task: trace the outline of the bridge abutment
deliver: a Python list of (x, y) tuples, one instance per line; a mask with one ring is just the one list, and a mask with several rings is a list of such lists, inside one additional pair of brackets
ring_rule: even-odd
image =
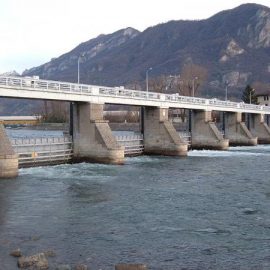
[(18, 157), (15, 153), (13, 149), (10, 141), (5, 131), (4, 125), (0, 124), (0, 178), (14, 178), (18, 176)]
[(226, 112), (225, 119), (225, 138), (229, 139), (229, 144), (232, 146), (252, 146), (257, 145), (257, 137), (254, 137), (248, 129), (246, 125), (242, 120), (242, 113), (238, 112)]
[(73, 129), (74, 157), (74, 161), (79, 161), (94, 162), (114, 164), (124, 164), (124, 147), (119, 145), (116, 140), (108, 124), (108, 121), (103, 120), (103, 104), (85, 103), (75, 103), (73, 109)]
[(144, 112), (144, 153), (154, 155), (177, 156), (187, 156), (188, 147), (187, 143), (182, 139), (175, 129), (172, 124), (168, 119), (168, 108), (149, 107), (145, 107)]
[(191, 145), (193, 149), (209, 149), (224, 150), (228, 149), (229, 145), (228, 139), (224, 139), (223, 135), (218, 129), (215, 124), (212, 120), (212, 111), (205, 111), (193, 110), (192, 116), (191, 133)]
[(266, 122), (265, 121), (265, 115), (263, 114), (251, 114), (250, 117), (250, 130), (253, 136), (258, 137), (258, 143), (263, 144), (270, 144), (270, 129)]

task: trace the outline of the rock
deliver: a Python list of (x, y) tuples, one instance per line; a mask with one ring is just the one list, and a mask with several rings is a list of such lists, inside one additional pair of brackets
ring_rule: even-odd
[(62, 264), (64, 265), (60, 265), (55, 268), (55, 270), (71, 270), (71, 269), (70, 265), (66, 265)]
[(21, 268), (35, 267), (35, 269), (40, 270), (44, 270), (49, 268), (48, 263), (48, 259), (47, 261), (46, 257), (44, 253), (40, 253), (30, 256), (23, 256), (18, 259), (18, 267)]
[(147, 270), (147, 266), (143, 264), (119, 264), (115, 265), (115, 270)]
[(251, 208), (244, 208), (243, 211), (244, 214), (249, 215), (255, 214), (259, 211), (258, 210)]
[(19, 248), (10, 252), (10, 256), (17, 257), (21, 257), (22, 255), (22, 253), (20, 249)]
[(52, 250), (46, 250), (48, 251), (44, 251), (45, 256), (48, 257), (55, 257), (56, 255), (56, 253)]
[(76, 264), (75, 270), (87, 270), (88, 269), (87, 265), (82, 264), (78, 264), (77, 266)]

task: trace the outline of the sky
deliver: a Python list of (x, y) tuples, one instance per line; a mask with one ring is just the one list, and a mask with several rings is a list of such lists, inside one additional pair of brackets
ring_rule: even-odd
[[(138, 30), (142, 31), (151, 26), (173, 20), (179, 20), (183, 19), (194, 20), (205, 19), (210, 17), (220, 11), (236, 7), (249, 1), (235, 0), (196, 0), (94, 0), (0, 0), (0, 73), (8, 71), (15, 70), (20, 73), (24, 70), (48, 62), (52, 58), (57, 57), (69, 51), (81, 43), (102, 34), (108, 34), (127, 27), (132, 27)], [(258, 0), (255, 3), (270, 7), (270, 0)]]

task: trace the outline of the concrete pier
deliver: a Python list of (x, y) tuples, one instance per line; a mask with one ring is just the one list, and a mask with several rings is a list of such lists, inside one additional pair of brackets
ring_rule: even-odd
[(5, 131), (4, 125), (0, 124), (0, 178), (14, 178), (18, 176), (18, 157), (15, 153), (13, 149), (10, 141)]
[(265, 121), (265, 115), (263, 114), (251, 114), (250, 117), (250, 130), (252, 134), (254, 137), (258, 137), (258, 143), (263, 144), (270, 144), (270, 129), (266, 122)]
[(242, 113), (236, 112), (226, 112), (225, 119), (225, 138), (229, 139), (229, 142), (230, 146), (252, 146), (257, 145), (257, 137), (254, 137), (248, 129), (246, 125), (242, 120)]
[(124, 147), (119, 145), (116, 140), (108, 124), (108, 121), (103, 120), (103, 104), (83, 103), (75, 103), (73, 110), (73, 124), (74, 122), (73, 131), (74, 155), (74, 161), (80, 161), (95, 162), (115, 164), (124, 164)]
[(215, 124), (212, 120), (212, 111), (205, 111), (193, 110), (192, 116), (191, 131), (191, 147), (194, 149), (209, 149), (224, 150), (228, 149), (229, 145), (228, 139), (224, 139), (223, 135), (218, 129)]
[(156, 155), (177, 156), (187, 156), (188, 147), (187, 143), (181, 138), (175, 129), (172, 124), (168, 119), (168, 108), (150, 107), (145, 107), (144, 114), (144, 149), (146, 154)]

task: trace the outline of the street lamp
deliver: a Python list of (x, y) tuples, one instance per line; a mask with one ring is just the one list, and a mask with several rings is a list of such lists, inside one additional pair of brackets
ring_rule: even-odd
[(79, 85), (80, 81), (80, 62), (82, 59), (83, 56), (84, 58), (85, 53), (80, 53), (82, 54), (79, 54), (77, 62), (77, 74), (78, 72), (77, 77), (77, 82)]
[(79, 55), (77, 63), (77, 73), (78, 71), (77, 77), (78, 75), (77, 80), (78, 85), (80, 82), (80, 65), (81, 55)]
[(227, 101), (228, 97), (228, 83), (229, 85), (228, 81), (225, 81), (225, 101)]
[(152, 70), (152, 67), (151, 67), (147, 69), (146, 72), (146, 91), (148, 94), (148, 72)]
[(192, 93), (193, 98), (194, 97), (195, 87), (195, 80), (199, 79), (197, 78), (199, 77), (194, 77), (196, 78), (193, 78)]
[(250, 99), (252, 99), (251, 96), (255, 91), (255, 90), (256, 89), (252, 88), (249, 93), (249, 97), (250, 105), (252, 100)]

